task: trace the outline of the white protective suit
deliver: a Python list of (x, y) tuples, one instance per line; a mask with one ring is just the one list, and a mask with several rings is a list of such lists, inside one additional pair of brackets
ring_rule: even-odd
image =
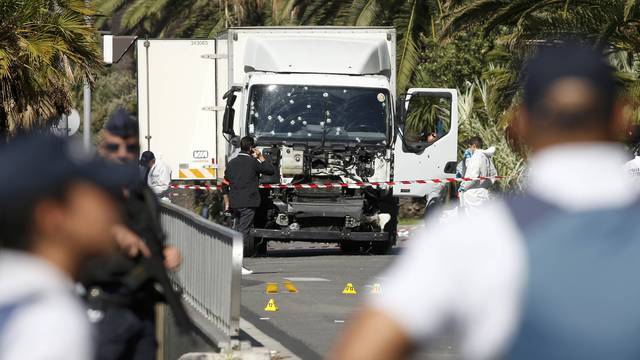
[(169, 188), (171, 180), (171, 172), (168, 166), (163, 162), (159, 159), (156, 159), (155, 164), (151, 168), (149, 172), (148, 177), (147, 183), (149, 186), (158, 197), (163, 198), (168, 196)]
[[(475, 180), (462, 182), (461, 187), (460, 203), (463, 210), (468, 213), (474, 211), (484, 203), (492, 198), (490, 192), (495, 180), (491, 179), (486, 180)], [(479, 149), (474, 152), (471, 158), (467, 160), (467, 167), (464, 178), (490, 177), (497, 176), (497, 172), (492, 160), (492, 158), (496, 151), (495, 147), (491, 147), (485, 150)]]
[(624, 167), (625, 172), (627, 172), (634, 180), (634, 182), (640, 185), (640, 156), (635, 156), (635, 158), (627, 162)]

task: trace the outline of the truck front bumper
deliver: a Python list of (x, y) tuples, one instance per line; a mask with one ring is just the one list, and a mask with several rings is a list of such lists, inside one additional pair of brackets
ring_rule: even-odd
[(361, 232), (339, 231), (318, 231), (290, 230), (286, 229), (282, 230), (272, 229), (252, 229), (250, 234), (256, 237), (271, 240), (301, 241), (316, 242), (326, 241), (327, 242), (346, 241), (344, 240), (369, 242), (376, 241), (390, 241), (390, 234), (387, 232)]

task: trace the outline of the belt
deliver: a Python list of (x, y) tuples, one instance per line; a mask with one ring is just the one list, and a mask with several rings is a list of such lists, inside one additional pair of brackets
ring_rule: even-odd
[(95, 286), (88, 288), (86, 296), (86, 300), (89, 308), (96, 310), (105, 308), (110, 306), (125, 307), (129, 307), (134, 304), (132, 297), (123, 295), (106, 293), (102, 288)]

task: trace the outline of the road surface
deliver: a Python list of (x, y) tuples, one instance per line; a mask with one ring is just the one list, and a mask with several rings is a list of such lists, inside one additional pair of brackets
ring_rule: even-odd
[[(402, 233), (398, 246), (391, 255), (382, 256), (364, 255), (343, 255), (335, 245), (306, 243), (270, 243), (268, 257), (245, 259), (245, 265), (256, 272), (252, 275), (243, 277), (241, 317), (281, 344), (298, 357), (302, 359), (319, 359), (326, 354), (349, 320), (351, 315), (371, 293), (374, 284), (379, 283), (384, 292), (384, 279), (377, 276), (401, 253), (407, 233), (406, 229), (401, 229)], [(420, 354), (417, 358), (444, 359), (455, 359), (455, 350), (449, 346), (450, 341), (442, 341), (427, 353)], [(289, 279), (297, 286), (299, 293), (287, 293), (282, 283)], [(265, 294), (266, 283), (277, 283), (279, 287), (279, 294)], [(357, 291), (357, 295), (343, 295), (342, 291), (347, 283), (352, 283)], [(268, 312), (263, 309), (272, 298), (280, 309), (276, 312)]]

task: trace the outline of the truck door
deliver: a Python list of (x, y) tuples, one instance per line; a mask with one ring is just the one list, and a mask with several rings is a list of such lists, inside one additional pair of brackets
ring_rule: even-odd
[[(394, 181), (409, 180), (423, 180), (447, 178), (454, 177), (457, 157), (458, 131), (457, 91), (453, 89), (421, 88), (413, 88), (408, 90), (403, 105), (399, 104), (396, 117), (397, 129), (394, 152)], [(420, 197), (437, 192), (444, 187), (440, 184), (396, 184), (394, 191), (394, 196), (403, 196)]]
[(140, 132), (140, 143), (143, 150), (151, 150), (171, 168), (171, 176), (173, 180), (196, 180), (217, 179), (217, 174), (217, 120), (222, 118), (219, 96), (216, 90), (216, 70), (218, 58), (215, 40), (153, 40), (137, 40), (138, 78), (138, 113)]

